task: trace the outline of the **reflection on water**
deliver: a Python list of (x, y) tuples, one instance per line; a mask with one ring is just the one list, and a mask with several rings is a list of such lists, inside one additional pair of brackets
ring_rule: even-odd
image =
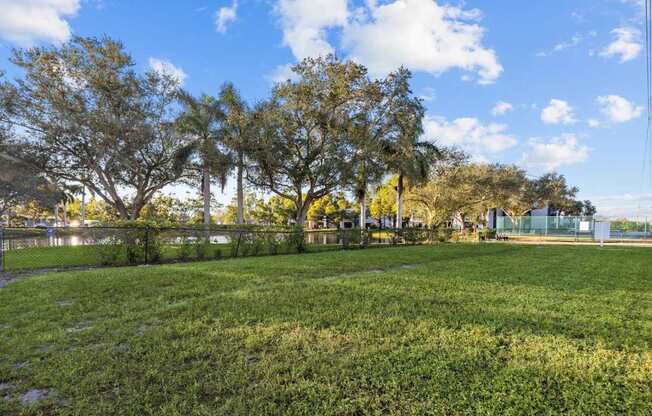
[(26, 248), (41, 247), (56, 247), (71, 246), (94, 245), (100, 243), (99, 239), (92, 237), (84, 237), (77, 235), (69, 235), (65, 236), (51, 236), (37, 237), (21, 238), (5, 239), (5, 248), (9, 250), (14, 250)]
[[(4, 250), (18, 250), (27, 248), (46, 247), (63, 247), (114, 244), (122, 242), (123, 238), (116, 235), (71, 235), (61, 236), (54, 235), (50, 236), (45, 236), (18, 238), (6, 238), (4, 241)], [(204, 236), (177, 236), (161, 235), (156, 238), (160, 243), (168, 245), (179, 245), (185, 243), (195, 243), (204, 239)], [(212, 235), (209, 237), (211, 244), (225, 244), (231, 241), (230, 236), (224, 235)]]
[[(72, 233), (70, 229), (63, 232), (49, 232), (44, 231), (38, 235), (25, 236), (16, 234), (12, 235), (6, 229), (4, 241), (4, 250), (17, 250), (25, 248), (42, 247), (61, 247), (97, 245), (121, 243), (129, 238), (135, 239), (139, 237), (135, 234), (115, 229), (84, 229)], [(168, 230), (156, 233), (155, 239), (163, 245), (180, 245), (186, 243), (192, 244), (203, 241), (206, 237), (205, 231), (185, 231), (181, 230), (171, 231)], [(305, 232), (305, 243), (321, 245), (342, 245), (345, 239), (350, 243), (354, 234), (348, 234), (334, 231)], [(644, 232), (611, 230), (611, 239), (615, 241), (622, 240), (652, 240), (652, 231)], [(238, 241), (240, 233), (236, 231), (232, 232), (210, 232), (209, 240), (213, 244), (226, 244)], [(393, 232), (384, 230), (369, 231), (368, 237), (370, 243), (385, 244), (392, 243)], [(274, 237), (279, 243), (288, 235), (283, 233), (275, 233)], [(260, 234), (261, 238), (269, 238), (269, 235)], [(585, 236), (591, 238), (590, 232)], [(250, 233), (244, 232), (243, 236)]]

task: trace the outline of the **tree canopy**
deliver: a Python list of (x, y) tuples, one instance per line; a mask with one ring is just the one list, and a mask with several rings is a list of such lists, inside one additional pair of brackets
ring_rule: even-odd
[(187, 143), (185, 136), (178, 133), (174, 126), (174, 105), (176, 101), (178, 85), (175, 79), (169, 75), (153, 72), (140, 76), (134, 69), (133, 60), (120, 43), (109, 38), (86, 38), (76, 37), (61, 46), (39, 47), (14, 52), (12, 62), (23, 70), (25, 75), (13, 84), (5, 84), (1, 93), (9, 123), (22, 128), (30, 137), (21, 143), (38, 156), (42, 171), (61, 180), (84, 185), (115, 209), (121, 219), (135, 219), (146, 203), (161, 189), (178, 181), (182, 174), (181, 151)]

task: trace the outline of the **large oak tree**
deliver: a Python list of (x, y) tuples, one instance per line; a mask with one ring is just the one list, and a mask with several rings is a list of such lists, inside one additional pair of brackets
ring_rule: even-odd
[(3, 102), (8, 106), (8, 122), (22, 129), (23, 146), (29, 149), (42, 163), (41, 168), (50, 176), (60, 181), (84, 185), (113, 208), (121, 219), (136, 219), (144, 206), (159, 190), (177, 181), (182, 174), (186, 138), (173, 128), (173, 112), (178, 86), (174, 76), (152, 72), (142, 75), (135, 71), (133, 60), (120, 43), (109, 38), (86, 38), (76, 37), (62, 46), (42, 47), (14, 51), (12, 61), (24, 71), (24, 76), (2, 91)]
[(250, 182), (261, 189), (271, 192), (292, 202), (296, 210), (295, 221), (297, 225), (303, 226), (309, 208), (314, 201), (333, 191), (350, 183), (354, 155), (350, 140), (351, 118), (361, 86), (365, 82), (366, 70), (361, 66), (352, 62), (341, 62), (332, 57), (305, 60), (293, 68), (299, 80), (285, 82), (274, 87), (271, 99), (261, 104), (256, 108), (253, 119), (256, 142), (250, 149), (250, 162), (247, 174)]

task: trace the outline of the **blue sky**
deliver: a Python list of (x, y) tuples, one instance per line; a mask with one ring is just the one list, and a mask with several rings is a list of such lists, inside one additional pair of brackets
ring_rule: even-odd
[[(251, 103), (266, 97), (274, 80), (287, 76), (287, 66), (306, 56), (332, 52), (343, 58), (353, 58), (368, 66), (372, 74), (381, 75), (403, 63), (414, 72), (413, 91), (424, 98), (427, 109), (426, 134), (442, 143), (461, 146), (478, 160), (518, 163), (534, 175), (556, 169), (581, 188), (580, 198), (593, 198), (602, 214), (635, 216), (637, 212), (652, 217), (652, 189), (645, 185), (643, 171), (646, 111), (642, 0), (445, 1), (423, 0), (239, 0), (189, 1), (61, 0), (0, 0), (0, 66), (12, 76), (17, 74), (7, 61), (11, 48), (65, 41), (71, 35), (109, 35), (123, 41), (142, 71), (152, 68), (176, 72), (190, 92), (215, 94), (223, 82), (232, 80)], [(229, 201), (232, 187), (219, 200)]]

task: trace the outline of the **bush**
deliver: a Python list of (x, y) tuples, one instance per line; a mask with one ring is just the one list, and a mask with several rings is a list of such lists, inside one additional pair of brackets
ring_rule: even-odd
[(211, 244), (209, 240), (205, 240), (201, 242), (198, 242), (194, 245), (196, 256), (198, 259), (202, 260), (208, 257), (210, 252)]
[(478, 236), (480, 241), (485, 241), (489, 240), (497, 238), (496, 237), (496, 230), (488, 229), (483, 229), (478, 232)]
[(351, 246), (355, 246), (360, 245), (361, 241), (362, 230), (356, 229), (347, 229), (345, 230), (340, 230), (340, 239), (344, 248), (347, 248)]
[(267, 233), (264, 239), (267, 250), (268, 254), (273, 255), (274, 255), (278, 254), (280, 246), (279, 242), (276, 235), (273, 233)]
[(182, 261), (184, 261), (188, 260), (191, 256), (193, 249), (193, 245), (187, 237), (183, 237), (182, 242), (179, 249), (178, 255), (178, 259)]
[(305, 238), (303, 230), (299, 227), (295, 227), (291, 232), (283, 234), (284, 244), (288, 248), (288, 252), (294, 252), (301, 253), (305, 252)]
[(437, 240), (440, 242), (448, 242), (451, 240), (453, 232), (452, 230), (448, 228), (443, 228), (445, 229), (438, 229), (437, 232)]
[(429, 230), (420, 228), (408, 228), (403, 230), (403, 237), (407, 245), (408, 244), (419, 244), (427, 242), (430, 233)]
[(453, 231), (452, 235), (451, 237), (452, 241), (458, 242), (462, 242), (477, 241), (478, 238), (476, 234), (471, 230), (459, 230), (457, 231)]
[(99, 245), (97, 249), (99, 255), (101, 265), (118, 265), (124, 262), (124, 246), (121, 240), (115, 237), (108, 237), (104, 244)]

